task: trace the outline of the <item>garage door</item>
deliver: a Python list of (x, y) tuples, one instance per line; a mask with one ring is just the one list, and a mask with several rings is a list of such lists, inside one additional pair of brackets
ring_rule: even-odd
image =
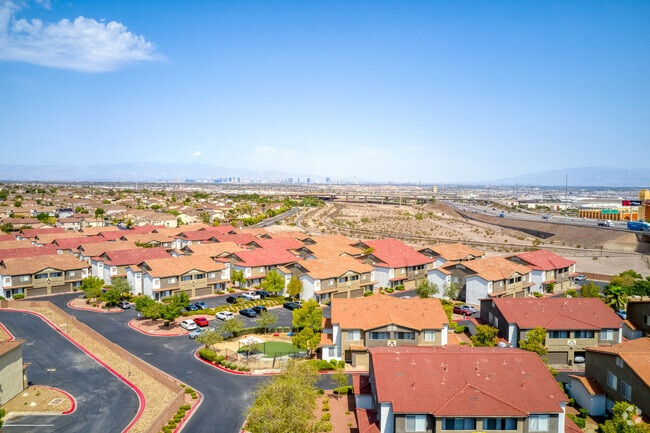
[(212, 294), (212, 290), (211, 287), (206, 287), (202, 288), (196, 288), (195, 291), (195, 296), (199, 297), (200, 296), (207, 296)]
[(69, 286), (67, 285), (63, 285), (59, 286), (55, 286), (51, 287), (51, 293), (53, 294), (57, 294), (69, 292), (71, 290)]
[(416, 286), (416, 284), (414, 280), (408, 280), (403, 283), (406, 290), (414, 289)]
[(352, 363), (353, 366), (358, 367), (369, 368), (369, 354), (366, 352), (353, 352), (353, 356)]
[(565, 365), (567, 364), (568, 356), (567, 352), (549, 352), (547, 356), (548, 360), (548, 364), (555, 365)]
[(514, 296), (514, 297), (518, 298), (522, 298), (526, 296), (526, 292), (522, 290), (523, 291), (516, 292)]
[(338, 292), (333, 294), (333, 298), (346, 298), (348, 297), (347, 292)]
[(38, 296), (47, 295), (47, 288), (43, 287), (45, 288), (30, 288), (25, 290), (25, 296), (27, 297)]
[(193, 297), (192, 290), (193, 289), (190, 289), (186, 290), (180, 290), (174, 294), (181, 294), (179, 293), (183, 292), (187, 294), (189, 295), (187, 296)]
[(364, 293), (364, 289), (358, 289), (356, 290), (350, 291), (350, 298), (354, 298), (363, 297)]

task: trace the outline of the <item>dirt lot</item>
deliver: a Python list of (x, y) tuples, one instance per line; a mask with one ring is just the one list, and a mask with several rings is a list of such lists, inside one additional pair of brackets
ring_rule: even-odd
[(14, 412), (41, 412), (62, 413), (72, 409), (72, 402), (66, 394), (56, 389), (38, 386), (31, 386), (8, 402), (3, 407), (7, 414)]

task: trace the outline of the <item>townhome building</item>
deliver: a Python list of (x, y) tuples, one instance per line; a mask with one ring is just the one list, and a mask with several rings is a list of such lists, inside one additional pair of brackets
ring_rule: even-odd
[(89, 267), (87, 263), (81, 262), (72, 254), (41, 255), (39, 256), (7, 258), (0, 261), (0, 289), (6, 299), (22, 293), (26, 297), (47, 295), (70, 292), (76, 287), (80, 287), (82, 279), (87, 277)]
[(42, 234), (57, 234), (64, 233), (65, 229), (58, 227), (53, 227), (51, 228), (29, 229), (23, 229), (16, 235), (16, 239), (21, 240), (34, 240), (37, 235)]
[(127, 250), (137, 248), (133, 242), (121, 241), (113, 241), (115, 242), (92, 243), (83, 243), (78, 246), (77, 251), (77, 255), (79, 259), (88, 262), (90, 265), (90, 259), (101, 255), (108, 251)]
[(627, 319), (634, 328), (638, 330), (638, 334), (633, 338), (637, 338), (641, 336), (650, 336), (650, 299), (643, 300), (632, 300), (627, 303)]
[(393, 287), (401, 285), (408, 289), (415, 288), (418, 281), (427, 278), (427, 271), (433, 268), (433, 260), (409, 247), (396, 239), (389, 238), (378, 240), (368, 240), (352, 245), (365, 251), (359, 258), (365, 263), (375, 267), (375, 275), (379, 287)]
[(163, 233), (151, 232), (153, 233), (133, 233), (135, 234), (128, 233), (124, 234), (119, 240), (132, 242), (138, 245), (146, 248), (157, 247), (161, 247), (168, 251), (176, 249), (176, 240), (167, 234)]
[(280, 266), (295, 262), (298, 258), (286, 250), (282, 249), (261, 249), (241, 251), (233, 253), (224, 257), (230, 264), (231, 270), (242, 271), (247, 281), (246, 285), (249, 287), (260, 283), (270, 271), (275, 270)]
[[(428, 280), (441, 288), (446, 284), (453, 283), (457, 284), (459, 291), (458, 299), (464, 300), (467, 304), (479, 305), (480, 299), (490, 297), (523, 297), (528, 296), (528, 290), (533, 284), (530, 280), (531, 269), (510, 261), (503, 257), (496, 256), (492, 257), (461, 262), (448, 262), (437, 268), (428, 271)], [(441, 296), (442, 291), (436, 296)]]
[(418, 250), (418, 252), (434, 260), (433, 267), (436, 268), (448, 262), (463, 262), (471, 260), (480, 259), (485, 257), (485, 253), (479, 250), (473, 249), (461, 243), (453, 243), (451, 244), (443, 244), (425, 247)]
[(625, 402), (635, 405), (641, 414), (650, 415), (650, 338), (645, 337), (609, 346), (587, 347), (585, 372), (584, 376), (570, 375), (570, 394), (580, 406), (588, 410), (590, 415), (597, 416), (602, 416), (611, 411), (616, 402)]
[(192, 256), (188, 257), (174, 257), (144, 260), (136, 265), (127, 266), (127, 279), (136, 294), (148, 295), (157, 300), (183, 292), (188, 294), (191, 298), (210, 295), (216, 290), (224, 290), (230, 278), (229, 269), (224, 263), (216, 262), (206, 256)]
[(315, 299), (318, 303), (326, 302), (333, 298), (352, 298), (363, 297), (366, 291), (373, 291), (374, 286), (377, 282), (374, 278), (374, 268), (350, 256), (341, 256), (310, 260), (301, 260), (278, 268), (278, 272), (285, 277), (285, 288), (293, 275), (299, 278), (303, 286), (303, 291), (300, 296), (301, 299)]
[(122, 277), (127, 277), (127, 267), (141, 262), (148, 259), (152, 259), (169, 258), (170, 256), (165, 249), (161, 247), (145, 248), (134, 247), (134, 248), (123, 250), (110, 250), (106, 251), (100, 255), (89, 258), (93, 276), (103, 279), (105, 283), (110, 285), (113, 278)]
[[(357, 406), (358, 431), (388, 433), (462, 431), (467, 432), (508, 431), (519, 432), (572, 433), (581, 431), (565, 414), (568, 399), (537, 354), (512, 348), (487, 348), (464, 346), (426, 347), (369, 347), (370, 367), (368, 376), (355, 379), (355, 392), (362, 407)], [(359, 394), (365, 391), (365, 396)]]
[(527, 332), (537, 327), (547, 330), (545, 343), (548, 353), (547, 358), (550, 365), (572, 365), (576, 362), (584, 362), (586, 347), (610, 345), (620, 343), (622, 339), (622, 319), (599, 298), (561, 298), (498, 298), (481, 300), (480, 314), (483, 321), (499, 329), (501, 335), (511, 346), (518, 347), (526, 338)]
[[(235, 252), (246, 251), (247, 249), (239, 246), (233, 242), (223, 242), (219, 243), (195, 244), (185, 246), (179, 250), (182, 255), (198, 255), (207, 256), (213, 259), (224, 257)], [(173, 256), (176, 253), (172, 253)]]
[(119, 233), (123, 231), (116, 226), (92, 227), (88, 226), (86, 227), (82, 227), (80, 231), (83, 233), (83, 236), (95, 236), (100, 235), (106, 232), (110, 232), (111, 231)]
[(180, 249), (188, 245), (210, 243), (217, 242), (216, 235), (210, 231), (202, 230), (195, 231), (183, 232), (175, 237), (175, 248)]
[(574, 287), (575, 267), (576, 262), (562, 257), (546, 250), (537, 250), (539, 251), (525, 252), (510, 256), (508, 260), (522, 265), (531, 269), (530, 280), (534, 285), (530, 286), (528, 290), (529, 294), (534, 292), (541, 293), (552, 293), (565, 291)]
[(51, 244), (56, 248), (57, 252), (62, 253), (78, 253), (78, 249), (80, 245), (84, 244), (101, 243), (106, 243), (106, 240), (104, 238), (97, 236), (89, 236), (87, 237), (80, 237), (62, 238), (54, 240)]
[(344, 299), (340, 298), (331, 299), (331, 319), (323, 318), (321, 341), (321, 358), (325, 360), (343, 360), (355, 367), (367, 368), (369, 364), (368, 350), (376, 347), (412, 345), (423, 346), (443, 346), (447, 344), (448, 319), (439, 299), (433, 298), (424, 299), (416, 298), (398, 298), (386, 295), (376, 295), (368, 297)]
[(76, 217), (70, 217), (68, 218), (59, 218), (56, 223), (55, 225), (56, 227), (60, 227), (66, 230), (79, 230), (81, 227), (81, 219)]

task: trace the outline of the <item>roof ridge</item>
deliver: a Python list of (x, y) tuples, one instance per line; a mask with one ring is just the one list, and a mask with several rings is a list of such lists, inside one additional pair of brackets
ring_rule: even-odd
[(457, 396), (467, 388), (471, 388), (485, 395), (490, 398), (499, 402), (517, 411), (523, 415), (528, 415), (528, 413), (515, 406), (510, 403), (503, 400), (489, 393), (466, 381), (464, 385), (459, 388), (450, 398), (433, 411), (434, 413), (438, 412), (445, 406), (452, 402)]

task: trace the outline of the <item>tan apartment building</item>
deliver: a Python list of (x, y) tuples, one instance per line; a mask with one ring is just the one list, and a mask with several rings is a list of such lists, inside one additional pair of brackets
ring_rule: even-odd
[(447, 344), (448, 319), (439, 299), (433, 298), (426, 299), (416, 298), (398, 298), (386, 295), (375, 295), (367, 297), (346, 299), (340, 298), (333, 299), (331, 305), (331, 319), (323, 318), (323, 332), (321, 336), (321, 358), (325, 360), (342, 360), (356, 367), (367, 368), (369, 364), (368, 349), (374, 347), (412, 345), (425, 346), (443, 346)]
[(23, 294), (27, 297), (47, 295), (70, 292), (76, 287), (80, 287), (82, 279), (88, 277), (89, 265), (85, 262), (79, 261), (73, 254), (58, 254), (29, 257), (9, 258), (0, 261), (0, 288), (4, 293), (4, 298), (10, 298), (18, 294)]
[(22, 344), (25, 340), (8, 340), (0, 341), (0, 406), (6, 404), (7, 402), (27, 388), (28, 384), (25, 370), (27, 366), (23, 363), (22, 350)]
[(576, 262), (565, 258), (546, 250), (539, 250), (537, 251), (521, 253), (507, 257), (511, 261), (527, 267), (531, 269), (531, 282), (534, 284), (528, 288), (528, 295), (534, 292), (543, 293), (549, 293), (562, 292), (574, 287), (575, 267)]
[(354, 298), (363, 297), (365, 291), (373, 291), (374, 286), (377, 282), (374, 278), (374, 269), (371, 265), (365, 264), (350, 256), (340, 256), (321, 259), (303, 260), (278, 268), (278, 272), (285, 277), (285, 288), (293, 275), (298, 277), (303, 285), (303, 292), (300, 296), (301, 299), (314, 299), (320, 303), (326, 302), (333, 298)]
[(282, 249), (267, 249), (259, 248), (259, 249), (236, 252), (225, 257), (230, 263), (231, 270), (243, 271), (246, 279), (248, 288), (259, 283), (265, 278), (268, 272), (275, 270), (280, 266), (295, 262), (298, 258), (286, 250)]
[(93, 276), (104, 280), (106, 284), (111, 285), (113, 278), (123, 277), (127, 277), (127, 267), (141, 262), (148, 259), (170, 258), (170, 256), (163, 247), (146, 248), (134, 247), (129, 249), (117, 250), (110, 250), (106, 251), (100, 255), (90, 258), (91, 271)]
[(433, 265), (434, 268), (439, 267), (448, 262), (463, 262), (471, 260), (480, 259), (485, 257), (485, 253), (482, 251), (473, 249), (461, 243), (455, 243), (451, 244), (443, 244), (425, 247), (418, 250), (418, 252), (434, 260)]

